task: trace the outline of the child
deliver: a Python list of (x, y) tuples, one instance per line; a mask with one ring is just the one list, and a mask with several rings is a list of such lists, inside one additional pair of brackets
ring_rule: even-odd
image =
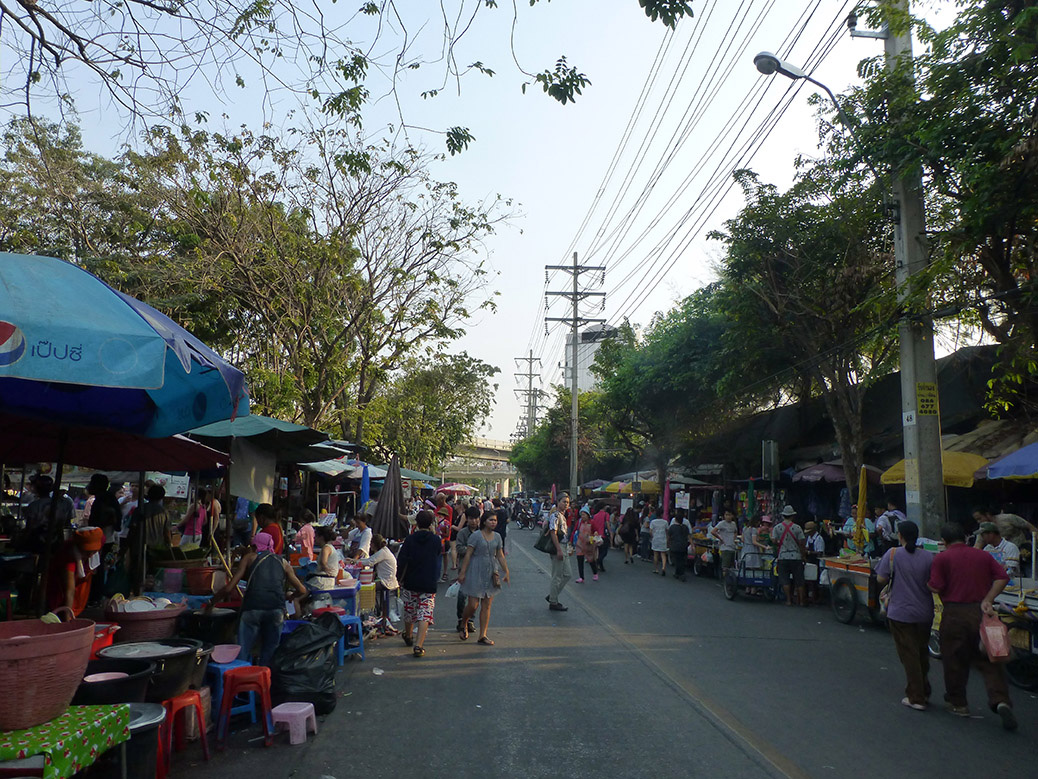
[(584, 564), (586, 559), (590, 564), (593, 575), (593, 580), (598, 581), (597, 556), (597, 548), (593, 540), (593, 531), (589, 512), (584, 508), (580, 513), (579, 522), (575, 545), (578, 565), (578, 577), (574, 582), (583, 584), (584, 578)]

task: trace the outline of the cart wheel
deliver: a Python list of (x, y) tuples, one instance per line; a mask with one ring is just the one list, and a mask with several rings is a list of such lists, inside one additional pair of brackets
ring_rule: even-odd
[(693, 558), (692, 567), (693, 574), (700, 577), (704, 575), (704, 565), (699, 555), (695, 555)]
[(857, 593), (851, 580), (847, 578), (841, 578), (831, 586), (831, 598), (832, 606), (836, 619), (842, 623), (847, 624), (853, 620), (857, 609)]
[(941, 659), (941, 646), (939, 630), (937, 629), (932, 629), (930, 635), (928, 646), (928, 652), (930, 656), (935, 659)]
[(734, 600), (737, 593), (737, 582), (736, 573), (732, 570), (730, 570), (725, 573), (723, 580), (723, 589), (725, 597), (729, 600)]
[[(1010, 658), (1005, 667), (1007, 677), (1009, 682), (1018, 688), (1029, 691), (1038, 690), (1038, 654), (1034, 654), (1030, 648), (1026, 649), (1013, 646)], [(1010, 627), (1011, 634), (1017, 631), (1030, 633), (1027, 627)], [(1035, 640), (1031, 634), (1029, 644)]]

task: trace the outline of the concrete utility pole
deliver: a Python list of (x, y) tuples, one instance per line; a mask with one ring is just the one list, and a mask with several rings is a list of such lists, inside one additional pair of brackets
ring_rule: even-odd
[(525, 379), (527, 383), (527, 388), (514, 390), (526, 407), (525, 423), (520, 425), (521, 429), (524, 428), (526, 437), (530, 436), (535, 430), (540, 390), (534, 388), (534, 379), (539, 377), (539, 371), (534, 370), (534, 365), (540, 363), (540, 359), (533, 356), (533, 352), (531, 349), (528, 357), (522, 357), (514, 358), (517, 365), (524, 363), (526, 370), (514, 373), (517, 380)]
[[(933, 321), (929, 314), (911, 315), (903, 313), (899, 323), (904, 456), (905, 460), (906, 516), (919, 525), (921, 536), (937, 539), (946, 517), (939, 408), (934, 350)], [(895, 260), (899, 302), (904, 304), (916, 293), (922, 292), (928, 253), (921, 171), (917, 168), (906, 172), (892, 183), (893, 196), (898, 218), (895, 234)], [(887, 72), (910, 66), (912, 58), (911, 28), (909, 22), (909, 0), (894, 0), (887, 6), (889, 15), (884, 30), (878, 32), (850, 30), (853, 37), (884, 38)], [(914, 79), (910, 72), (904, 83), (906, 87), (914, 89)]]
[(583, 266), (578, 263), (578, 255), (574, 251), (572, 266), (546, 266), (546, 272), (552, 270), (564, 271), (572, 275), (572, 291), (547, 291), (545, 295), (566, 297), (571, 301), (572, 313), (570, 317), (546, 317), (545, 322), (569, 322), (571, 326), (571, 436), (570, 459), (570, 495), (575, 504), (578, 493), (578, 414), (579, 410), (578, 359), (579, 327), (585, 324), (605, 322), (607, 320), (581, 317), (579, 310), (580, 301), (590, 297), (605, 298), (605, 292), (581, 291), (579, 283), (580, 274), (595, 271), (605, 271), (604, 266)]

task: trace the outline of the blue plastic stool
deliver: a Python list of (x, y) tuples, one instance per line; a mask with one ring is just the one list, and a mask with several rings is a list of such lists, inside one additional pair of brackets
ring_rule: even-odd
[[(206, 678), (211, 678), (212, 693), (211, 700), (216, 701), (217, 710), (223, 697), (224, 673), (230, 669), (251, 666), (249, 662), (242, 660), (233, 660), (227, 663), (220, 663), (210, 662), (205, 672)], [(249, 713), (252, 725), (257, 723), (255, 692), (242, 693), (247, 698), (247, 702), (232, 707), (230, 711), (231, 716), (244, 713)]]
[[(338, 662), (340, 666), (344, 664), (345, 655), (354, 654), (359, 654), (362, 661), (365, 659), (363, 628), (361, 617), (350, 615), (339, 615), (339, 619), (344, 628), (344, 634), (338, 646)], [(358, 644), (352, 647), (348, 645), (348, 640), (349, 629), (351, 626), (356, 628), (358, 639)]]

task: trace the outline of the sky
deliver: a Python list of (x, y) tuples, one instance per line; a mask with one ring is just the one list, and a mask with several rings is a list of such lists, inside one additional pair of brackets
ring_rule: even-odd
[[(371, 139), (385, 134), (388, 124), (399, 130), (400, 113), (413, 128), (467, 127), (476, 139), (467, 150), (433, 165), (434, 177), (457, 182), (464, 200), (483, 203), (499, 194), (517, 202), (516, 216), (485, 241), (492, 286), (498, 293), (496, 312), (479, 314), (451, 351), (463, 350), (500, 368), (497, 404), (481, 435), (507, 441), (520, 416), (514, 358), (530, 354), (539, 359), (541, 387), (546, 390), (561, 380), (563, 328), (557, 324), (546, 337), (543, 317), (568, 315), (560, 299), (546, 313), (544, 291), (570, 283), (567, 274), (554, 274), (546, 286), (544, 265), (570, 263), (574, 250), (583, 263), (606, 267), (604, 274), (586, 274), (584, 288), (606, 292), (604, 308), (589, 304), (585, 315), (642, 325), (712, 279), (720, 245), (706, 238), (736, 214), (744, 202), (730, 175), (737, 168), (753, 168), (763, 180), (784, 187), (792, 182), (797, 155), (817, 156), (816, 109), (807, 103), (815, 86), (757, 73), (752, 57), (761, 50), (773, 51), (838, 92), (859, 82), (855, 67), (862, 58), (882, 56), (882, 41), (851, 39), (843, 22), (855, 3), (842, 0), (692, 0), (695, 18), (682, 20), (674, 33), (647, 18), (636, 0), (556, 0), (529, 7), (526, 0), (516, 0), (514, 38), (512, 2), (481, 8), (453, 53), (461, 65), (479, 61), (496, 72), (492, 79), (474, 72), (427, 100), (420, 92), (442, 86), (442, 63), (407, 71), (391, 95), (376, 69), (371, 78), (372, 103), (364, 110), (364, 130)], [(198, 80), (180, 96), (187, 111), (211, 111), (210, 127), (290, 123), (294, 99), (264, 95), (259, 79), (246, 79), (251, 85), (217, 101)], [(436, 60), (442, 40), (442, 21), (432, 15), (440, 5), (422, 0), (402, 0), (410, 54)], [(592, 81), (574, 103), (561, 105), (542, 93), (518, 67), (534, 73), (551, 67), (562, 54)], [(84, 139), (91, 150), (112, 154), (127, 140), (126, 123), (112, 121), (110, 105), (91, 111), (89, 90), (79, 99)], [(412, 128), (405, 139), (437, 152), (444, 148), (442, 134)], [(351, 17), (347, 30), (356, 41), (371, 33), (375, 20)], [(391, 20), (375, 54), (391, 55), (400, 39)], [(455, 10), (463, 0), (444, 0), (444, 6)]]

